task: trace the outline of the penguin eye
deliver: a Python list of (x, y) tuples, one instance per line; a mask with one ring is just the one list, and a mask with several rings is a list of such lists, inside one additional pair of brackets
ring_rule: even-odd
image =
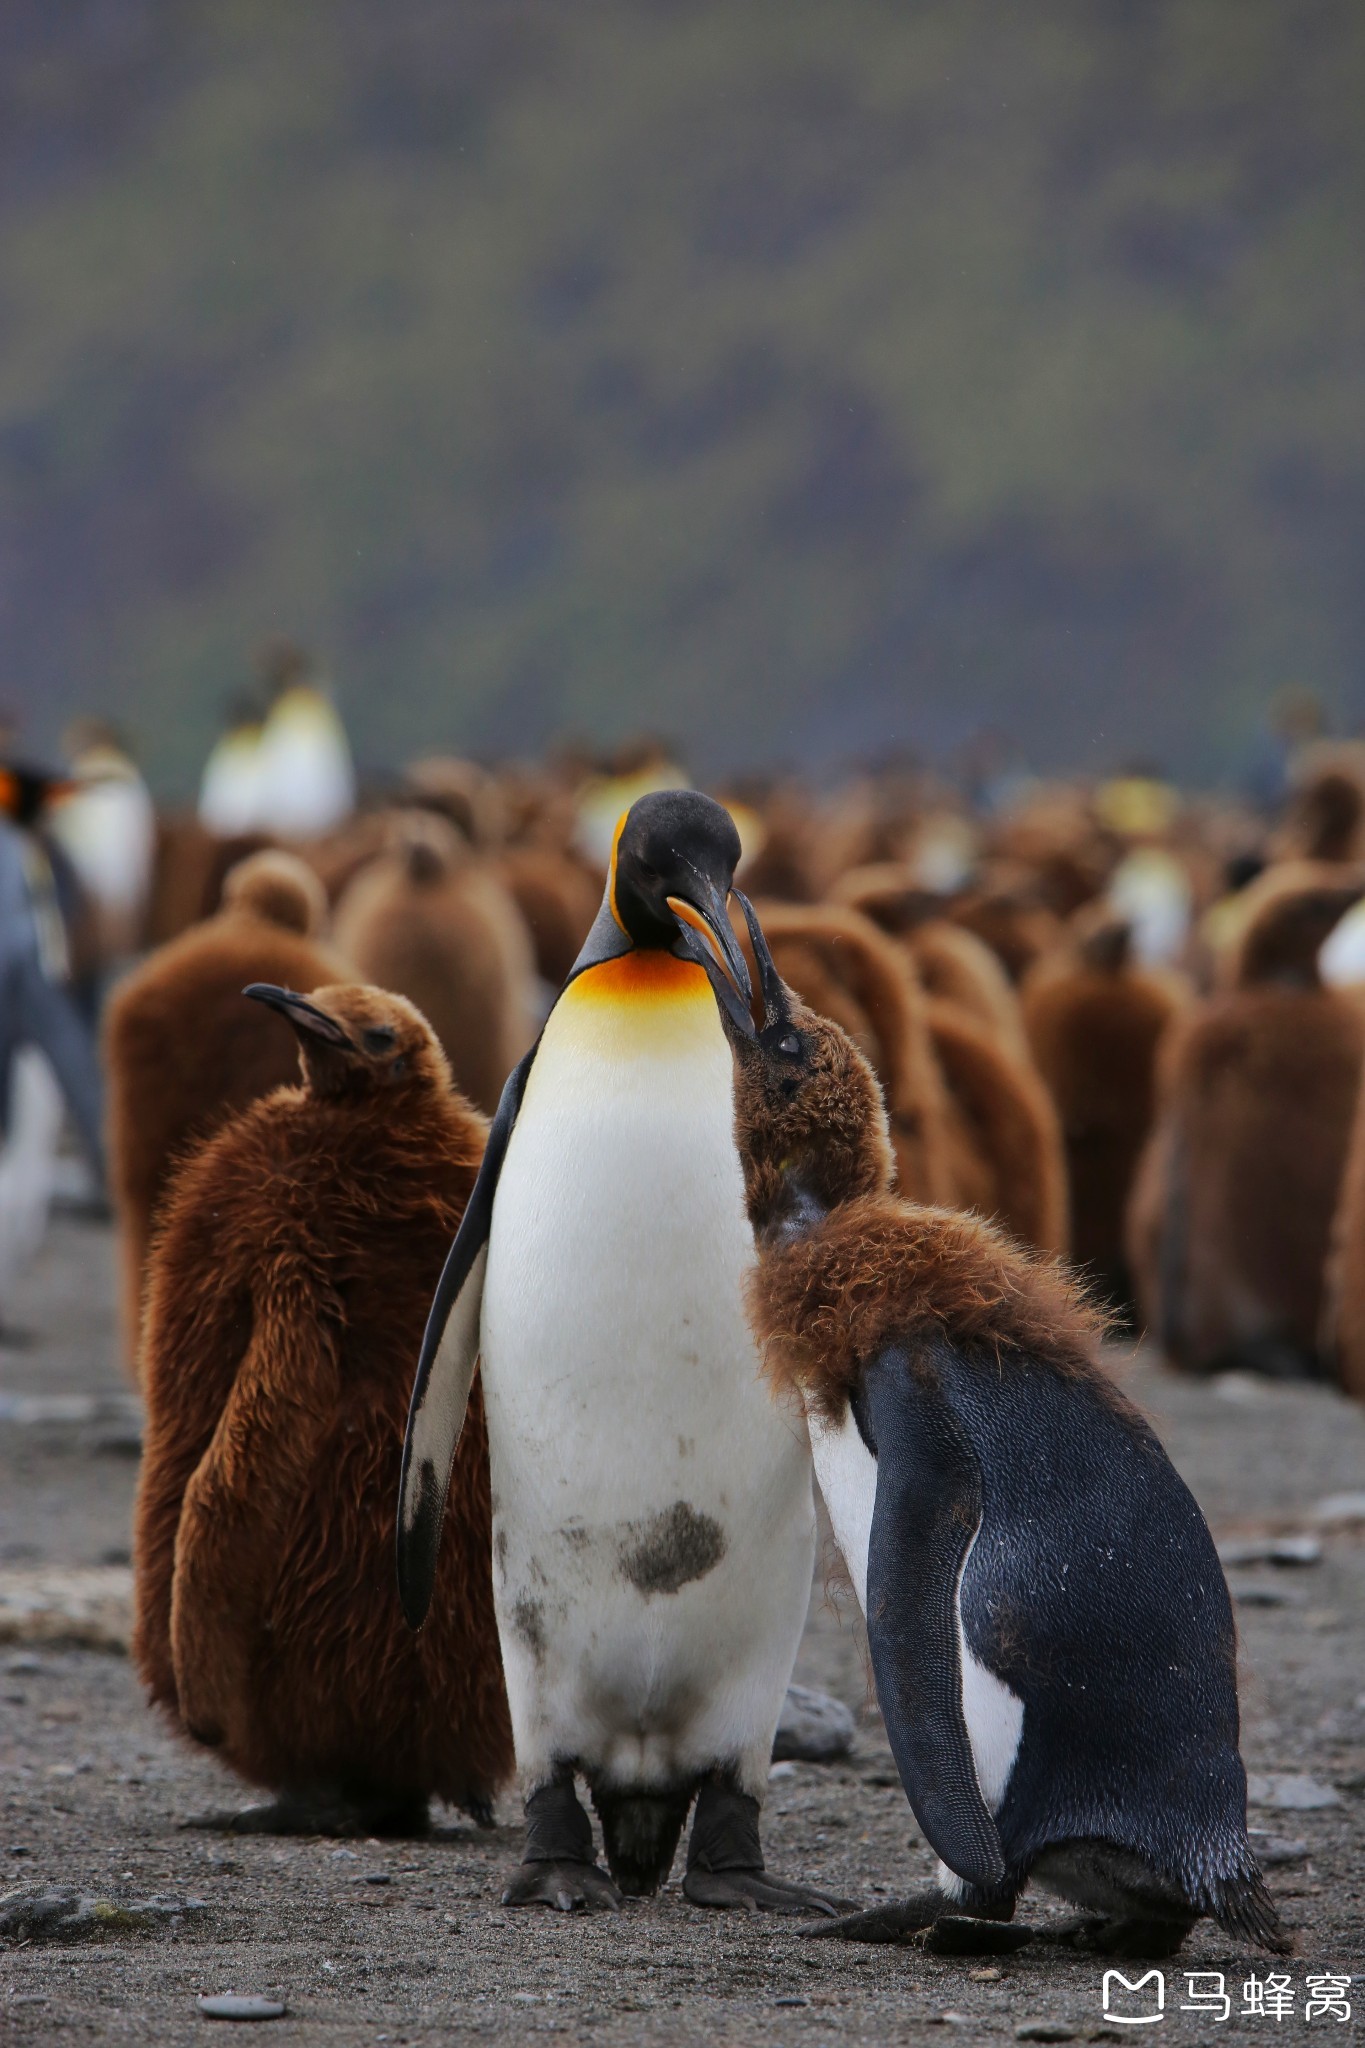
[(364, 1050), (368, 1053), (377, 1055), (390, 1050), (395, 1042), (396, 1033), (390, 1027), (374, 1027), (364, 1031), (362, 1039)]
[(647, 881), (657, 880), (659, 877), (657, 867), (642, 859), (637, 862), (637, 871), (641, 878)]

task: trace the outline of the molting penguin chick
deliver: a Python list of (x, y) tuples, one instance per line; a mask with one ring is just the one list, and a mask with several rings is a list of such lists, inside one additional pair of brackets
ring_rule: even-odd
[(1020, 1254), (986, 1224), (892, 1199), (884, 1116), (872, 1074), (840, 1029), (799, 1007), (775, 974), (754, 919), (766, 1016), (760, 1032), (721, 976), (711, 975), (736, 1062), (736, 1130), (760, 1258), (749, 1288), (750, 1313), (774, 1387), (798, 1394), (810, 1421), (817, 1475), (862, 1606), (885, 1726), (913, 1812), (943, 1864), (940, 1886), (926, 1896), (840, 1923), (853, 1938), (894, 1939), (949, 1912), (1006, 1920), (1030, 1878), (1103, 1918), (1080, 1932), (1116, 1953), (1171, 1953), (1199, 1914), (1278, 1951), (1285, 1941), (1247, 1840), (1230, 1600), (1206, 1522), (1149, 1428), (1098, 1366), (1099, 1324), (1057, 1266)]
[(178, 1162), (228, 1116), (297, 1074), (295, 1038), (277, 1016), (241, 1000), (242, 985), (258, 978), (306, 988), (335, 979), (338, 963), (318, 939), (326, 914), (320, 883), (304, 863), (284, 853), (254, 854), (229, 873), (220, 913), (156, 950), (122, 980), (110, 999), (104, 1022), (103, 1055), (107, 1077), (110, 1184), (121, 1232), (122, 1305), (127, 1361), (135, 1371), (145, 1261), (158, 1206)]
[(407, 1631), (393, 1583), (394, 1489), (407, 1403), (408, 1368), (451, 1234), (459, 1227), (484, 1147), (485, 1121), (451, 1088), (448, 1065), (423, 1017), (405, 1000), (371, 988), (325, 987), (308, 998), (256, 984), (246, 990), (297, 1032), (304, 1080), (249, 1107), (202, 1149), (177, 1179), (152, 1261), (143, 1358), (148, 1424), (135, 1524), (136, 1614), (134, 1654), (154, 1700), (244, 1777), (281, 1794), (277, 1804), (206, 1822), (250, 1829), (420, 1831), (430, 1793), (483, 1813), (513, 1764), (493, 1609), (487, 1440), (477, 1385), (451, 1480), (452, 1503), (438, 1560), (436, 1616), (420, 1640)]
[(1172, 1029), (1160, 1054), (1158, 1120), (1140, 1167), (1127, 1230), (1139, 1308), (1172, 1362), (1194, 1372), (1235, 1365), (1282, 1375), (1323, 1372), (1319, 1348), (1326, 1262), (1365, 1052), (1365, 1010), (1354, 996), (1323, 987), (1316, 957), (1336, 923), (1361, 893), (1359, 876), (1297, 862), (1267, 873), (1251, 886), (1256, 902), (1242, 935), (1232, 986), (1195, 1005)]
[(516, 903), (491, 870), (472, 854), (455, 826), (434, 813), (414, 810), (393, 820), (391, 848), (360, 870), (338, 902), (334, 927), (337, 946), (365, 979), (403, 993), (427, 1015), (448, 1057), (456, 1082), (478, 1107), (490, 1113), (496, 1108), (505, 1079), (532, 1041), (535, 1003), (534, 967), (529, 937)]

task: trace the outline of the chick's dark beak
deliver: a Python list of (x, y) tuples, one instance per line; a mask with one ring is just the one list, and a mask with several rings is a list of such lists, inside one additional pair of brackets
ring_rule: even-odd
[(275, 985), (258, 983), (249, 985), (242, 991), (245, 996), (265, 1004), (282, 1014), (298, 1033), (306, 1034), (334, 1047), (350, 1050), (356, 1049), (349, 1035), (330, 1015), (301, 995)]
[(666, 898), (667, 905), (678, 924), (686, 952), (706, 965), (706, 960), (698, 949), (699, 944), (729, 978), (741, 995), (746, 1007), (751, 997), (751, 985), (747, 966), (727, 914), (726, 895), (705, 877), (698, 876), (694, 892), (691, 896), (671, 895)]

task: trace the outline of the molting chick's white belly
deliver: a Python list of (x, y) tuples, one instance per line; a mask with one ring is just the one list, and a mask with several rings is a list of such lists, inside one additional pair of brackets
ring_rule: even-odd
[(561, 1761), (577, 1761), (599, 1783), (663, 1785), (731, 1764), (747, 1790), (762, 1795), (774, 1729), (808, 1609), (815, 1527), (805, 1422), (770, 1399), (744, 1317), (740, 1286), (754, 1255), (733, 1136), (731, 1060), (702, 971), (647, 954), (589, 971), (562, 996), (541, 1043), (498, 1184), (484, 1293), (482, 1351), (494, 1498), (494, 1580), (519, 1764), (533, 1782)]
[[(866, 1616), (869, 1555), (877, 1487), (878, 1462), (864, 1442), (850, 1407), (837, 1424), (815, 1416), (810, 1421), (810, 1438), (814, 1467), (836, 1541), (853, 1581), (862, 1613)], [(961, 1677), (961, 1703), (977, 1780), (987, 1808), (994, 1814), (1001, 1806), (1022, 1738), (1024, 1711), (1022, 1699), (972, 1653), (961, 1617), (961, 1586), (969, 1570), (979, 1528), (968, 1547), (959, 1576), (954, 1604)], [(910, 1553), (897, 1562), (908, 1576), (916, 1572), (918, 1560)]]

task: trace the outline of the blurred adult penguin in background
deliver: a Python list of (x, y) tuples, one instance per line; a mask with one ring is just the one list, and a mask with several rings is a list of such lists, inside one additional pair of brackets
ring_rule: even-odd
[(1195, 1005), (1169, 1032), (1159, 1060), (1159, 1113), (1138, 1174), (1127, 1232), (1138, 1303), (1148, 1327), (1174, 1363), (1196, 1372), (1238, 1366), (1282, 1376), (1317, 1375), (1326, 1370), (1320, 1349), (1325, 1267), (1365, 1054), (1365, 1005), (1322, 984), (1317, 955), (1335, 924), (1362, 892), (1360, 875), (1324, 864), (1292, 863), (1268, 871), (1256, 884), (1230, 987)]
[(489, 865), (474, 856), (452, 822), (430, 811), (413, 810), (394, 814), (388, 850), (361, 868), (336, 905), (334, 930), (337, 948), (366, 980), (406, 995), (426, 1015), (443, 1047), (458, 1086), (486, 1113), (496, 1109), (505, 1079), (533, 1041), (537, 1006), (534, 961), (526, 926), (517, 905)]
[(0, 1327), (3, 1331), (13, 1281), (42, 1241), (53, 1193), (64, 1103), (78, 1131), (98, 1193), (104, 1181), (102, 1088), (93, 1037), (70, 989), (71, 950), (52, 863), (39, 831), (69, 787), (65, 778), (11, 762), (0, 766), (0, 1129)]
[(68, 778), (10, 762), (0, 764), (0, 1088), (8, 1089), (10, 1063), (17, 1046), (29, 1044), (41, 1050), (54, 1072), (96, 1178), (102, 1186), (104, 1173), (102, 1088), (93, 1038), (70, 993), (70, 946), (52, 863), (36, 828), (71, 790)]
[(322, 676), (311, 657), (292, 642), (282, 639), (268, 642), (257, 656), (268, 707), (259, 742), (256, 825), (284, 840), (311, 840), (338, 827), (354, 811), (356, 798), (355, 776), (345, 730)]
[(223, 839), (254, 831), (261, 813), (260, 783), (261, 769), (260, 754), (264, 715), (257, 695), (242, 693), (232, 701), (222, 731), (211, 751), (202, 774), (198, 804), (198, 820), (208, 833)]
[(150, 792), (127, 747), (115, 729), (99, 720), (81, 719), (70, 728), (63, 741), (69, 764), (70, 792), (53, 810), (48, 830), (76, 876), (92, 923), (93, 972), (98, 996), (107, 977), (133, 957), (141, 944), (150, 894), (157, 839), (157, 818)]
[(104, 1059), (108, 1078), (111, 1191), (120, 1225), (126, 1357), (134, 1369), (146, 1255), (160, 1201), (179, 1163), (230, 1114), (296, 1075), (297, 1047), (289, 1026), (269, 1009), (241, 1001), (241, 988), (255, 979), (309, 987), (336, 980), (337, 962), (320, 940), (326, 913), (322, 888), (310, 869), (292, 855), (269, 851), (250, 856), (227, 877), (222, 911), (146, 957), (117, 987), (108, 1005), (104, 1026)]

